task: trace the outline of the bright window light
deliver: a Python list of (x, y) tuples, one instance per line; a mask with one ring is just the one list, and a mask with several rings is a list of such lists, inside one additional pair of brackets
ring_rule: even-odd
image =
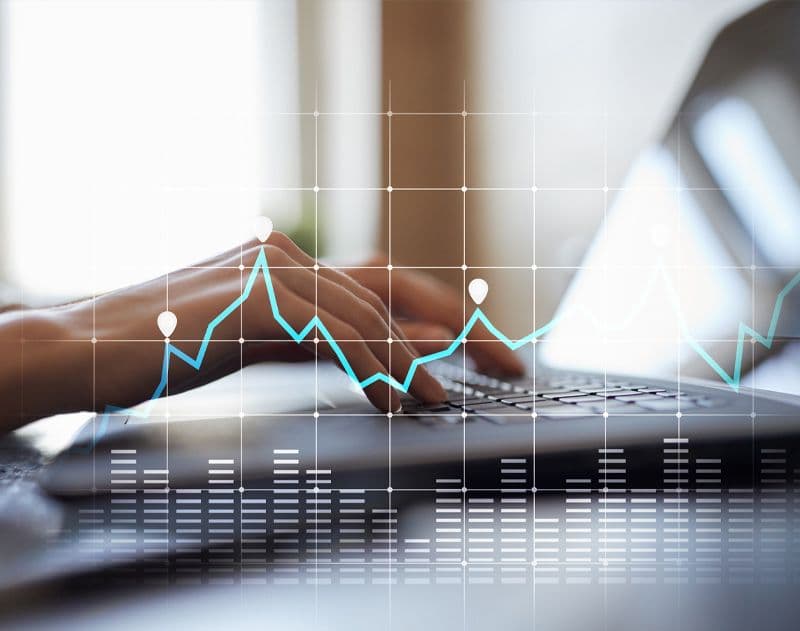
[(679, 189), (680, 178), (676, 162), (665, 149), (658, 147), (644, 153), (634, 166), (608, 214), (606, 225), (599, 232), (559, 308), (560, 321), (540, 349), (540, 359), (556, 367), (675, 378), (678, 365), (689, 366), (699, 358), (685, 341), (687, 333), (698, 341), (729, 337), (734, 334), (740, 320), (747, 320), (750, 312), (749, 286), (738, 273), (727, 268), (732, 262), (691, 192)]
[(700, 117), (693, 129), (693, 134), (702, 157), (745, 227), (752, 232), (757, 244), (772, 264), (794, 268), (800, 266), (800, 249), (796, 240), (800, 232), (800, 188), (756, 111), (745, 101), (739, 98), (728, 97), (716, 104)]
[(5, 180), (2, 205), (6, 218), (5, 248), (10, 280), (45, 295), (82, 295), (140, 281), (230, 247), (246, 236), (251, 217), (259, 212), (260, 133), (259, 108), (259, 5), (254, 2), (205, 2), (185, 0), (170, 2), (42, 2), (23, 0), (5, 5), (6, 101), (3, 105)]

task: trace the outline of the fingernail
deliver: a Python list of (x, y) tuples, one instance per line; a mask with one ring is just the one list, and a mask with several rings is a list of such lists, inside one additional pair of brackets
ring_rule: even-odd
[(403, 409), (402, 404), (399, 404), (395, 410), (394, 409), (393, 414), (399, 414), (403, 412)]

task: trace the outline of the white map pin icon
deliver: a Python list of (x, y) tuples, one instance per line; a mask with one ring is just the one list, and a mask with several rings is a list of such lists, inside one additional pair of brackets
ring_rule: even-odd
[(157, 320), (157, 324), (164, 337), (170, 337), (175, 330), (177, 323), (177, 316), (172, 312), (168, 310), (165, 310), (158, 315)]
[(479, 277), (471, 281), (468, 287), (470, 296), (477, 305), (481, 304), (487, 296), (489, 287), (487, 282)]
[(254, 218), (253, 225), (253, 231), (257, 238), (263, 243), (268, 239), (273, 229), (273, 222), (269, 218), (262, 216), (258, 216)]

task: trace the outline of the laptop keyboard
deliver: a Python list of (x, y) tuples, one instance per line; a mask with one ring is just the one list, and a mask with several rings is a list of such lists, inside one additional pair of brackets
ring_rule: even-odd
[(536, 412), (538, 418), (574, 418), (607, 413), (614, 414), (672, 413), (716, 407), (722, 402), (709, 397), (636, 381), (604, 380), (582, 375), (562, 375), (523, 385), (519, 382), (509, 382), (455, 366), (446, 364), (432, 367), (431, 371), (449, 394), (448, 402), (431, 407), (407, 397), (403, 401), (403, 414), (413, 415), (426, 424), (447, 424), (452, 425), (476, 418), (481, 418), (500, 424), (519, 422), (530, 422), (532, 412)]

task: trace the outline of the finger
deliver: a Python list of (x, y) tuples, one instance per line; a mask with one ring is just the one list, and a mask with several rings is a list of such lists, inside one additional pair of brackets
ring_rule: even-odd
[[(463, 331), (462, 315), (464, 311), (463, 300), (455, 290), (440, 281), (409, 270), (399, 270), (394, 273), (392, 284), (392, 302), (397, 308), (411, 317), (422, 321), (440, 324), (456, 332)], [(467, 337), (471, 343), (466, 348), (469, 355), (476, 362), (478, 369), (485, 372), (505, 374), (514, 376), (524, 374), (525, 366), (511, 349), (497, 339), (482, 323), (478, 322), (472, 328)]]
[[(372, 306), (390, 324), (393, 335), (407, 344), (407, 340), (402, 330), (391, 318), (384, 301), (374, 292), (346, 274), (327, 266), (318, 264), (318, 275), (342, 286)], [(269, 241), (271, 245), (275, 245), (283, 250), (299, 263), (312, 269), (317, 262), (282, 232), (272, 232)]]
[[(369, 292), (344, 275), (328, 268), (320, 268), (318, 277), (306, 267), (299, 267), (285, 272), (279, 269), (278, 274), (284, 273), (296, 292), (310, 302), (315, 302), (341, 320), (353, 326), (368, 343), (374, 355), (382, 362), (387, 374), (391, 374), (397, 381), (404, 385), (408, 376), (413, 375), (408, 387), (411, 395), (422, 401), (432, 403), (444, 401), (447, 396), (440, 383), (424, 368), (414, 363), (416, 355), (404, 341), (404, 336), (398, 331), (395, 335), (391, 335), (385, 307), (376, 296), (373, 303), (366, 295), (364, 300), (359, 296)], [(293, 253), (303, 260), (307, 256), (295, 246)], [(358, 294), (348, 291), (347, 287), (353, 288)], [(388, 343), (387, 339), (393, 339), (392, 344)], [(338, 284), (344, 278), (344, 284)]]
[(258, 246), (262, 244), (254, 239), (248, 241), (208, 258), (193, 265), (192, 267), (236, 267), (241, 263), (247, 266), (249, 259), (252, 263), (255, 259), (255, 256), (249, 256), (251, 253), (257, 255)]
[(409, 378), (407, 389), (410, 394), (419, 400), (430, 403), (443, 402), (447, 397), (446, 393), (439, 382), (415, 362), (416, 356), (403, 341), (387, 343), (388, 324), (372, 306), (353, 295), (341, 294), (343, 288), (321, 277), (318, 281), (319, 303), (340, 319), (346, 318), (368, 342), (373, 352), (395, 379), (405, 386)]
[[(320, 342), (316, 346), (319, 353), (336, 361), (343, 366), (348, 365), (360, 384), (375, 375), (383, 373), (384, 367), (355, 329), (332, 314), (315, 305), (296, 293), (279, 279), (273, 277), (273, 286), (276, 297), (281, 307), (281, 314), (296, 331), (300, 331), (312, 318), (318, 316), (334, 340), (348, 340), (348, 342), (338, 342), (330, 343), (320, 334)], [(396, 391), (388, 385), (378, 381), (363, 388), (368, 399), (377, 408), (385, 412), (397, 412), (401, 410), (400, 398)], [(344, 363), (335, 350), (337, 346), (344, 355)]]
[[(393, 307), (411, 319), (441, 325), (453, 331), (463, 331), (463, 299), (455, 290), (437, 279), (409, 270), (396, 269), (392, 272), (391, 295)], [(525, 366), (509, 348), (499, 341), (479, 321), (471, 331), (467, 338), (481, 343), (467, 344), (467, 350), (482, 371), (499, 372), (510, 375), (519, 375), (525, 373)], [(381, 268), (373, 268), (352, 270), (351, 274), (360, 282), (387, 301), (389, 297), (389, 286), (388, 275)]]
[(497, 373), (505, 376), (514, 377), (524, 375), (526, 371), (525, 365), (513, 351), (501, 341), (496, 338), (482, 323), (478, 322), (468, 336), (469, 343), (466, 348), (468, 354), (475, 362), (479, 371), (490, 373)]
[(449, 329), (441, 325), (413, 321), (401, 322), (401, 327), (409, 340), (418, 353), (426, 355), (437, 353), (448, 348), (452, 343), (455, 338), (455, 334)]

